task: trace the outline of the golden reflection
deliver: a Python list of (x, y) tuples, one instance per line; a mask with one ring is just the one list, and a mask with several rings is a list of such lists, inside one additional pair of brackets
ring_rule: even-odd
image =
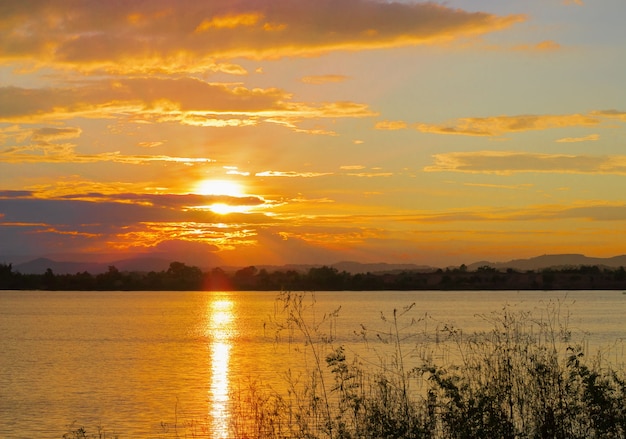
[(233, 302), (227, 299), (218, 299), (210, 302), (208, 331), (211, 359), (211, 378), (209, 399), (210, 405), (209, 414), (211, 419), (212, 437), (218, 439), (228, 438), (230, 417), (228, 404), (229, 400), (229, 369), (231, 341), (235, 334), (235, 330), (233, 326)]

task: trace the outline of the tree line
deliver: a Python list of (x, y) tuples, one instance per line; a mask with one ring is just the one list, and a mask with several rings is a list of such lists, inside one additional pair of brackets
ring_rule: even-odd
[(487, 266), (470, 271), (464, 264), (457, 268), (439, 269), (431, 271), (403, 271), (384, 273), (363, 273), (353, 274), (328, 266), (314, 267), (305, 272), (294, 270), (278, 270), (271, 272), (251, 266), (230, 272), (217, 268), (207, 271), (179, 262), (171, 262), (167, 270), (144, 272), (123, 272), (111, 265), (106, 272), (93, 275), (87, 271), (74, 274), (55, 274), (50, 268), (43, 274), (23, 274), (12, 270), (12, 264), (0, 264), (0, 289), (27, 290), (89, 290), (186, 291), (205, 290), (209, 291), (238, 290), (278, 291), (283, 290), (299, 291), (382, 290), (535, 290), (626, 289), (626, 272), (624, 267), (606, 268), (595, 266), (586, 266), (551, 269), (520, 271), (512, 269), (500, 270)]

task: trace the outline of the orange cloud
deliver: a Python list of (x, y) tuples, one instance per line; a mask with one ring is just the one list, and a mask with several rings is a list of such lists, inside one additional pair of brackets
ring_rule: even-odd
[(358, 173), (347, 173), (347, 175), (355, 177), (363, 177), (367, 178), (380, 177), (389, 177), (395, 175), (391, 172), (362, 172)]
[(213, 17), (212, 19), (205, 19), (196, 27), (195, 32), (205, 32), (214, 29), (232, 29), (241, 26), (252, 26), (258, 23), (263, 17), (260, 13), (245, 13), (243, 14), (231, 14)]
[(337, 75), (330, 74), (326, 75), (320, 75), (306, 76), (301, 79), (301, 82), (309, 84), (319, 85), (327, 83), (335, 83), (342, 82), (348, 79), (348, 77), (344, 75)]
[(615, 119), (617, 120), (626, 122), (626, 112), (615, 110), (601, 110), (599, 111), (594, 111), (590, 114), (593, 116), (602, 117), (610, 119)]
[(148, 141), (144, 142), (139, 142), (137, 145), (144, 148), (151, 148), (163, 145), (164, 142), (162, 141)]
[(514, 50), (529, 51), (553, 51), (558, 50), (562, 47), (560, 44), (554, 41), (550, 40), (546, 40), (533, 45), (519, 45), (514, 47)]
[(376, 122), (375, 128), (381, 130), (399, 130), (406, 129), (407, 127), (407, 123), (403, 121), (392, 121), (384, 120), (386, 121), (381, 121), (377, 123)]
[(176, 122), (187, 125), (220, 127), (257, 125), (260, 121), (283, 124), (294, 129), (303, 118), (337, 118), (370, 117), (376, 115), (367, 105), (350, 102), (337, 102), (318, 105), (291, 101), (291, 94), (275, 88), (251, 89), (236, 85), (211, 83), (191, 78), (170, 79), (154, 78), (136, 78), (129, 79), (93, 81), (80, 86), (63, 88), (31, 89), (16, 87), (0, 87), (0, 122), (14, 122), (37, 123), (81, 117), (92, 118), (117, 118), (124, 116), (135, 122)]
[(237, 2), (212, 2), (155, 0), (148, 2), (119, 2), (114, 5), (96, 0), (68, 3), (61, 0), (42, 2), (18, 2), (4, 9), (0, 22), (4, 35), (0, 43), (0, 63), (25, 62), (35, 66), (45, 65), (89, 71), (102, 70), (119, 73), (164, 71), (209, 71), (220, 68), (216, 60), (228, 61), (237, 58), (274, 58), (288, 56), (312, 56), (335, 50), (362, 50), (430, 43), (498, 31), (526, 19), (520, 15), (499, 16), (482, 12), (468, 12), (431, 3), (392, 3), (369, 0), (319, 1), (267, 0), (245, 0)]
[(526, 172), (555, 173), (586, 174), (609, 174), (626, 175), (626, 156), (606, 156), (551, 154), (520, 152), (494, 151), (477, 151), (475, 152), (457, 152), (438, 154), (434, 155), (435, 163), (423, 169), (428, 172), (451, 172), (482, 173), (508, 175), (515, 173)]
[(305, 172), (289, 171), (264, 171), (255, 174), (255, 176), (262, 177), (301, 177), (308, 178), (332, 175), (332, 173)]
[(574, 143), (578, 142), (595, 141), (599, 140), (600, 136), (599, 134), (593, 134), (583, 137), (571, 137), (563, 138), (556, 140), (556, 142), (561, 143)]
[(0, 163), (85, 163), (108, 162), (127, 164), (140, 164), (164, 162), (170, 162), (188, 165), (201, 164), (215, 162), (212, 159), (200, 157), (182, 157), (163, 155), (125, 155), (118, 152), (113, 152), (94, 154), (80, 154), (75, 152), (75, 145), (66, 143), (62, 144), (44, 142), (39, 144), (11, 147), (0, 151)]
[(75, 138), (79, 137), (82, 131), (80, 128), (40, 128), (33, 131), (32, 138), (33, 141), (49, 141), (63, 139), (68, 139)]
[(419, 123), (414, 125), (417, 130), (425, 133), (448, 134), (476, 136), (495, 136), (513, 132), (521, 132), (535, 130), (540, 130), (569, 127), (574, 126), (594, 126), (600, 123), (598, 119), (594, 117), (578, 114), (570, 115), (530, 115), (508, 116), (500, 116), (480, 118), (462, 118), (448, 124), (429, 124)]

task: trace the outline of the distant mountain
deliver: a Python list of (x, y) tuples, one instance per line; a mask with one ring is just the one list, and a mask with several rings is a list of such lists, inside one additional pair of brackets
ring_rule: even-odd
[[(430, 266), (410, 264), (376, 263), (363, 263), (352, 261), (343, 261), (338, 263), (328, 264), (296, 264), (274, 265), (253, 265), (259, 270), (264, 269), (269, 272), (278, 271), (284, 271), (291, 270), (303, 273), (307, 272), (312, 268), (318, 268), (324, 266), (335, 268), (340, 272), (344, 271), (351, 274), (368, 273), (389, 273), (401, 271), (432, 271), (438, 269)], [(225, 272), (234, 272), (242, 268), (241, 266), (220, 266)]]
[(527, 259), (518, 259), (505, 262), (494, 262), (482, 261), (473, 263), (467, 266), (469, 271), (473, 271), (480, 267), (487, 266), (499, 269), (505, 269), (510, 268), (520, 270), (536, 270), (548, 268), (561, 268), (585, 266), (600, 266), (612, 268), (626, 267), (626, 255), (622, 255), (608, 258), (599, 258), (589, 257), (579, 254), (559, 254), (555, 255), (544, 255)]
[(90, 262), (62, 262), (56, 261), (46, 258), (38, 258), (34, 260), (16, 265), (12, 267), (14, 272), (19, 272), (23, 274), (44, 274), (49, 268), (56, 274), (72, 274), (81, 273), (86, 271), (92, 274), (104, 273), (109, 267), (105, 264)]
[[(208, 271), (213, 268), (220, 267), (230, 273), (244, 267), (224, 266), (219, 258), (214, 255), (205, 256), (193, 255), (182, 256), (172, 254), (169, 260), (162, 252), (155, 255), (136, 256), (132, 258), (107, 262), (92, 262), (58, 261), (48, 258), (39, 258), (13, 265), (13, 270), (25, 274), (44, 274), (49, 267), (55, 274), (74, 274), (87, 271), (92, 274), (97, 274), (107, 272), (109, 266), (114, 266), (121, 271), (134, 271), (138, 272), (161, 271), (168, 270), (170, 262), (179, 261), (189, 265), (196, 266), (204, 271)], [(612, 268), (626, 267), (626, 254), (609, 258), (597, 258), (589, 257), (579, 254), (558, 254), (556, 255), (544, 255), (527, 259), (518, 259), (505, 262), (498, 262), (480, 261), (467, 265), (468, 271), (475, 271), (477, 268), (487, 266), (502, 270), (509, 268), (523, 271), (550, 268), (578, 267), (583, 265), (607, 267)], [(342, 261), (328, 266), (353, 274), (364, 273), (391, 273), (403, 271), (433, 271), (438, 268), (423, 265), (409, 264), (377, 263), (363, 263), (351, 261)], [(256, 265), (256, 269), (264, 269), (268, 271), (291, 270), (306, 272), (312, 268), (323, 266), (319, 264), (288, 264), (283, 266), (271, 265)]]
[(347, 261), (336, 263), (331, 266), (341, 271), (345, 271), (352, 274), (361, 273), (388, 273), (402, 271), (431, 271), (437, 268), (435, 268), (428, 266), (412, 264), (402, 264), (380, 263), (363, 263)]
[(73, 274), (87, 272), (94, 275), (106, 272), (109, 266), (114, 266), (120, 271), (132, 271), (141, 272), (160, 271), (167, 270), (172, 261), (165, 259), (153, 257), (143, 257), (113, 261), (104, 263), (92, 262), (56, 261), (46, 258), (39, 258), (25, 263), (17, 264), (12, 267), (14, 271), (26, 274), (41, 274), (45, 273), (47, 269), (51, 269), (55, 274)]

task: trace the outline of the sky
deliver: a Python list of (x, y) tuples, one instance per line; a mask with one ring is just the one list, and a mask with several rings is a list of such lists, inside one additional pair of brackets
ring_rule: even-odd
[(626, 254), (626, 26), (626, 2), (618, 0), (453, 0), (437, 2), (354, 0), (121, 1), (79, 0), (25, 0), (0, 3), (0, 261), (15, 263), (39, 256), (63, 260), (101, 261), (151, 255), (207, 265), (329, 264), (341, 261), (380, 262), (444, 266), (481, 261), (498, 262), (547, 254), (578, 253), (599, 258)]

